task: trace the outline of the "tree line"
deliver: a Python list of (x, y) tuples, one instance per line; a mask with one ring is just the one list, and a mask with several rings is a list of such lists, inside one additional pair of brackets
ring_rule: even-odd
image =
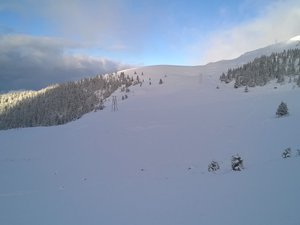
[(53, 85), (38, 91), (22, 91), (9, 93), (0, 95), (0, 129), (7, 129), (24, 127), (47, 126), (63, 124), (79, 118), (86, 113), (94, 110), (103, 109), (103, 102), (115, 91), (120, 87), (124, 87), (127, 88), (133, 84), (134, 79), (123, 73), (120, 74), (98, 75), (92, 78), (85, 78), (81, 80), (60, 84)]
[(279, 53), (273, 53), (269, 56), (262, 56), (254, 59), (253, 61), (243, 65), (235, 69), (229, 69), (226, 74), (224, 73), (220, 76), (220, 80), (226, 83), (235, 82), (234, 87), (237, 88), (244, 86), (252, 87), (259, 86), (263, 86), (272, 80), (276, 79), (278, 83), (284, 83), (288, 78), (288, 82), (296, 82), (299, 87), (300, 85), (300, 49), (289, 49)]

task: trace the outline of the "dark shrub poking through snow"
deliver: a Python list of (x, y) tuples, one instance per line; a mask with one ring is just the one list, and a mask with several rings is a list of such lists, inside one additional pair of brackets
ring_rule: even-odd
[(291, 148), (288, 148), (284, 150), (282, 154), (282, 156), (283, 158), (287, 158), (291, 157)]
[(237, 171), (241, 171), (243, 168), (244, 170), (243, 161), (239, 155), (234, 155), (231, 160), (232, 170)]
[(208, 171), (210, 172), (214, 172), (220, 169), (220, 167), (218, 163), (219, 162), (213, 161), (208, 165)]

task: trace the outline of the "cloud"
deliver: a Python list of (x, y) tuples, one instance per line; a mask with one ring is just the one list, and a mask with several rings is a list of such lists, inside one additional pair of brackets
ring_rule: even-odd
[[(135, 4), (139, 5), (129, 0), (104, 0), (90, 1), (74, 0), (70, 1), (52, 0), (47, 0), (43, 1), (37, 0), (11, 0), (9, 4), (0, 3), (0, 10), (9, 10), (18, 14), (24, 21), (20, 21), (23, 27), (27, 27), (31, 24), (37, 24), (37, 18), (48, 30), (46, 32), (71, 40), (76, 40), (87, 45), (92, 45), (103, 50), (116, 51), (133, 50), (138, 51), (145, 45), (144, 41), (149, 33), (149, 25), (153, 21), (153, 17), (155, 13), (151, 14), (143, 4), (147, 4), (142, 2), (143, 6), (141, 10), (135, 9)], [(41, 26), (40, 30), (45, 29)]]
[(45, 37), (37, 37), (19, 34), (8, 34), (4, 35), (0, 35), (0, 91), (4, 91), (20, 89), (38, 89), (54, 83), (62, 82), (79, 79), (83, 77), (91, 76), (98, 74), (108, 73), (120, 70), (129, 67), (119, 62), (104, 58), (96, 57), (92, 57), (84, 55), (69, 53), (84, 47), (77, 43), (72, 41), (68, 41), (64, 39)]
[(164, 0), (138, 1), (140, 0), (91, 0), (87, 1), (81, 0), (69, 0), (65, 1), (57, 0), (11, 0), (7, 3), (0, 3), (0, 11), (10, 12), (14, 15), (18, 15), (18, 25), (14, 28), (18, 31), (30, 34), (39, 34), (63, 37), (69, 40), (75, 40), (85, 45), (92, 46), (99, 49), (103, 52), (117, 53), (126, 54), (131, 53), (137, 55), (144, 54), (149, 48), (154, 39), (159, 43), (167, 36), (174, 35), (177, 25), (170, 27), (171, 20), (177, 17), (178, 12), (171, 9), (172, 4)]
[(290, 0), (288, 1), (276, 1), (266, 7), (261, 9), (258, 16), (247, 21), (226, 29), (219, 30), (212, 33), (207, 40), (205, 49), (202, 42), (196, 43), (188, 47), (190, 52), (196, 58), (195, 63), (206, 63), (219, 60), (235, 58), (244, 53), (258, 48), (266, 46), (278, 41), (282, 41), (290, 39), (292, 37), (300, 34), (300, 5), (299, 1)]

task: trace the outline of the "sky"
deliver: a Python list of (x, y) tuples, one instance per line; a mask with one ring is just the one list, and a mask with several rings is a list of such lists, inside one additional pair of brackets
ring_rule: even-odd
[(215, 61), (234, 58), (246, 52), (281, 41), (286, 40), (300, 34), (300, 2), (296, 0), (215, 0), (206, 1), (198, 0), (84, 0), (0, 0), (0, 91), (16, 89), (37, 89), (53, 83), (68, 81), (98, 74), (108, 73), (130, 67), (161, 64), (182, 65), (200, 65)]

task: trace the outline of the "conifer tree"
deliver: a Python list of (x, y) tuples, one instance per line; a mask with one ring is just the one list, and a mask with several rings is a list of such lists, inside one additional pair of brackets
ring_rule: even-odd
[(277, 116), (280, 117), (285, 116), (289, 114), (288, 112), (288, 108), (286, 103), (282, 102), (281, 103), (278, 107), (276, 113)]

